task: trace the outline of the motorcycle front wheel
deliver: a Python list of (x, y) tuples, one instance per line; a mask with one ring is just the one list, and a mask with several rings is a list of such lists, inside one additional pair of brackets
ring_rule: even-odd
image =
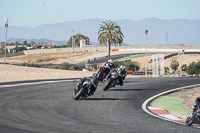
[(111, 78), (110, 77), (104, 85), (103, 88), (104, 91), (107, 91), (112, 83), (113, 83), (113, 79)]
[(193, 115), (191, 114), (187, 117), (186, 122), (187, 127), (188, 126), (191, 126), (193, 123)]
[(81, 89), (80, 88), (78, 92), (73, 92), (73, 98), (74, 100), (78, 100), (84, 93), (84, 88), (82, 86)]
[(97, 74), (97, 79), (102, 82), (102, 77), (103, 71), (101, 70), (99, 70)]

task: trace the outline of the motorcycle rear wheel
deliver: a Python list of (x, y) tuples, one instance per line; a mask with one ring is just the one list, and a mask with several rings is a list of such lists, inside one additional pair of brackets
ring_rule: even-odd
[(112, 83), (113, 83), (113, 79), (111, 78), (110, 77), (104, 85), (103, 88), (104, 91), (107, 91)]
[(78, 100), (84, 93), (84, 88), (82, 87), (76, 94), (74, 91), (73, 98), (74, 100)]

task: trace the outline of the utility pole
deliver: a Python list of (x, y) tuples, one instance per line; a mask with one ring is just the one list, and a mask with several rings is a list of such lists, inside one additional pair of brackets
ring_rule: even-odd
[(150, 31), (146, 30), (145, 29), (146, 39), (146, 47), (145, 60), (145, 71), (146, 79), (148, 77), (147, 72), (147, 33)]
[(182, 55), (184, 55), (184, 50), (182, 49), (181, 51), (180, 49), (178, 54), (180, 57), (180, 65), (181, 63), (180, 68), (180, 76), (181, 78), (183, 74), (182, 73)]
[(4, 64), (6, 64), (6, 51), (7, 39), (7, 32), (8, 22), (8, 18), (4, 18), (6, 31), (5, 44), (5, 53), (4, 60)]

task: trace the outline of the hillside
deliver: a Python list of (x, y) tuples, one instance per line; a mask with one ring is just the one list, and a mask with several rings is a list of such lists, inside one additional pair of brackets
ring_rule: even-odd
[[(183, 19), (169, 20), (165, 20), (152, 18), (143, 19), (138, 21), (128, 20), (120, 20), (116, 21), (121, 28), (124, 35), (124, 43), (132, 45), (141, 45), (146, 43), (144, 30), (149, 29), (148, 38), (148, 43), (152, 45), (166, 45), (168, 40), (168, 45), (177, 45), (181, 44), (190, 45), (200, 45), (199, 30), (200, 32), (200, 20), (189, 20)], [(72, 29), (74, 30), (74, 34), (80, 33), (84, 35), (89, 37), (91, 42), (97, 42), (98, 31), (100, 26), (104, 20), (102, 19), (87, 19), (83, 20), (77, 21), (72, 21), (60, 23), (50, 24), (44, 24), (36, 27), (32, 27), (12, 26), (8, 27), (8, 38), (14, 38), (19, 39), (17, 38), (28, 39), (38, 39), (42, 38), (52, 40), (63, 41), (61, 40), (68, 41), (72, 33)], [(0, 41), (5, 41), (5, 31), (4, 27), (0, 27)]]

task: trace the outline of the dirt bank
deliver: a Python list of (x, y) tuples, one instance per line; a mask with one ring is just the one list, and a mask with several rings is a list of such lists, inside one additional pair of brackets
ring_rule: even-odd
[(91, 72), (75, 71), (64, 70), (50, 69), (41, 68), (25, 67), (20, 66), (6, 65), (0, 64), (0, 75), (1, 73), (0, 79), (0, 83), (5, 82), (19, 81), (30, 80), (34, 80), (51, 79), (60, 79), (71, 78), (75, 78), (90, 77), (95, 72)]

